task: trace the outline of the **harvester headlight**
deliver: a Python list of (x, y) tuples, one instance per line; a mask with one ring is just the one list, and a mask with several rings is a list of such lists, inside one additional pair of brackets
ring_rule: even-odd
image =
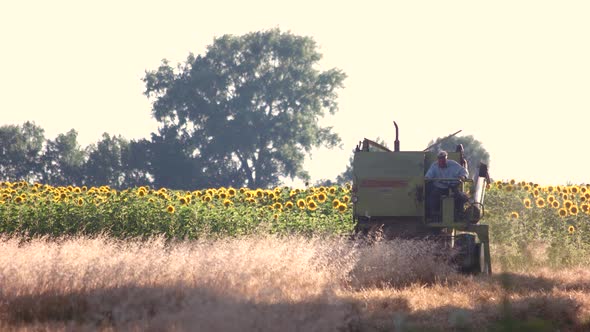
[(358, 197), (356, 196), (352, 196), (351, 200), (353, 204), (354, 203), (357, 203), (358, 199)]

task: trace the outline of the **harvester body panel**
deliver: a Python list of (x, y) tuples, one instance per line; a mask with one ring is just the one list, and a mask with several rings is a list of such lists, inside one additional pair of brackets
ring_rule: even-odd
[[(425, 175), (431, 165), (437, 161), (437, 151), (400, 151), (396, 124), (396, 138), (395, 151), (390, 151), (387, 147), (365, 138), (356, 148), (352, 163), (353, 182), (352, 187), (353, 217), (356, 222), (357, 232), (367, 233), (379, 227), (387, 236), (411, 238), (421, 237), (450, 239), (450, 248), (459, 248), (463, 253), (464, 260), (462, 268), (467, 271), (478, 271), (482, 273), (491, 273), (488, 229), (488, 225), (476, 225), (483, 215), (483, 200), (485, 193), (485, 184), (490, 182), (486, 164), (480, 163), (479, 174), (470, 175), (474, 180), (469, 180), (471, 197), (465, 192), (466, 184), (457, 179), (426, 179)], [(433, 181), (445, 181), (453, 186), (447, 193), (443, 193), (440, 198), (440, 210), (427, 206), (427, 196), (433, 191)], [(448, 152), (447, 159), (456, 161), (466, 168), (462, 144), (455, 152)]]

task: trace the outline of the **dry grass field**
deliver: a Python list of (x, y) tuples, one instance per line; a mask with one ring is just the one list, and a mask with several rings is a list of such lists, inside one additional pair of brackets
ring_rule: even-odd
[(493, 276), (467, 276), (456, 274), (432, 244), (414, 241), (378, 242), (367, 246), (359, 242), (336, 238), (275, 237), (258, 235), (249, 237), (169, 243), (162, 239), (140, 242), (117, 240), (105, 237), (22, 240), (18, 238), (2, 238), (0, 242), (0, 326), (2, 330), (35, 331), (300, 331), (590, 331), (590, 268), (546, 269), (502, 271), (497, 265)]

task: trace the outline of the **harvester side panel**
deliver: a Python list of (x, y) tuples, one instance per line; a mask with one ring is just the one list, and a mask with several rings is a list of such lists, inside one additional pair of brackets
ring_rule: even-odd
[(357, 152), (354, 157), (353, 177), (359, 199), (355, 206), (355, 215), (363, 217), (424, 217), (424, 152)]

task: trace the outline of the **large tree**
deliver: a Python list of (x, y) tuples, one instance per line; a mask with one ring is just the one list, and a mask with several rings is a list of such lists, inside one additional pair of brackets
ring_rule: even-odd
[(42, 156), (43, 171), (41, 179), (44, 183), (61, 186), (68, 185), (81, 185), (83, 177), (83, 168), (86, 160), (86, 156), (84, 151), (77, 142), (78, 132), (73, 129), (65, 134), (59, 134), (55, 140), (47, 140), (44, 152)]
[(19, 180), (32, 181), (39, 180), (42, 168), (41, 157), (44, 141), (44, 130), (32, 122), (27, 121), (22, 126), (16, 125), (8, 125), (0, 127), (0, 177), (7, 181), (15, 181)]
[[(172, 68), (165, 59), (157, 70), (146, 72), (144, 79), (146, 86), (145, 94), (153, 100), (153, 115), (162, 124), (161, 129), (168, 133), (175, 131), (177, 140), (185, 143), (185, 158), (194, 159), (198, 172), (204, 173), (212, 182), (225, 182), (254, 187), (264, 187), (279, 184), (279, 176), (308, 179), (308, 175), (303, 169), (304, 156), (314, 147), (322, 146), (333, 147), (341, 141), (338, 135), (332, 132), (331, 127), (321, 127), (317, 121), (328, 112), (333, 115), (337, 110), (336, 90), (341, 87), (346, 74), (336, 68), (320, 72), (316, 67), (321, 58), (313, 39), (282, 32), (278, 28), (239, 36), (225, 35), (215, 39), (204, 55), (189, 55), (185, 63)], [(235, 177), (230, 181), (218, 172), (219, 168)]]
[(111, 136), (107, 133), (103, 133), (102, 139), (95, 144), (92, 144), (86, 148), (86, 152), (89, 156), (84, 168), (85, 180), (85, 184), (93, 186), (109, 185), (118, 188), (123, 186), (125, 179), (125, 172), (123, 156), (125, 150), (128, 148), (129, 142), (120, 136)]
[(469, 174), (472, 176), (476, 173), (480, 162), (486, 163), (489, 167), (490, 156), (483, 146), (481, 142), (475, 139), (471, 134), (467, 136), (454, 136), (446, 138), (439, 138), (430, 141), (428, 145), (430, 151), (446, 150), (451, 152), (456, 150), (457, 145), (462, 144), (464, 148), (464, 156), (467, 161)]

